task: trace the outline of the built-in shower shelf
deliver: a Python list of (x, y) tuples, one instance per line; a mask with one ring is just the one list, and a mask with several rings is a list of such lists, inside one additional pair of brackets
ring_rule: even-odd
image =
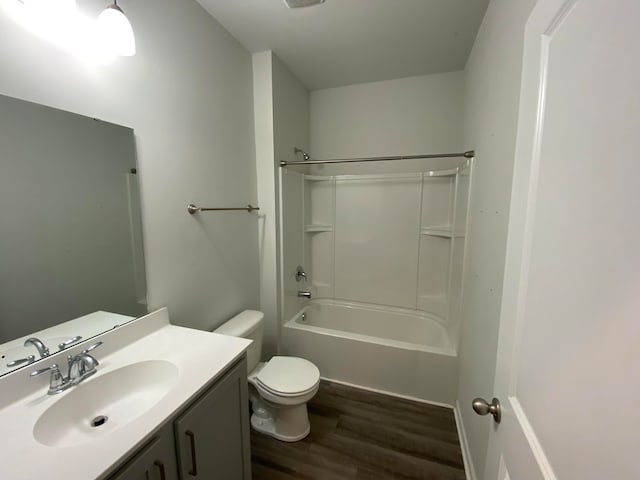
[(420, 310), (423, 310), (436, 315), (443, 319), (446, 318), (448, 307), (448, 300), (446, 295), (444, 293), (440, 294), (435, 294), (419, 295), (417, 308)]
[(424, 172), (424, 176), (427, 177), (442, 177), (455, 176), (459, 173), (459, 169), (448, 169), (450, 170), (446, 170), (428, 171)]
[(334, 176), (320, 175), (310, 175), (304, 174), (304, 179), (308, 181), (326, 181), (331, 180), (335, 177)]
[(325, 224), (308, 224), (310, 225), (305, 225), (304, 230), (307, 233), (333, 232), (333, 225)]
[(420, 231), (421, 235), (433, 236), (440, 237), (448, 238), (459, 237), (464, 237), (464, 232), (460, 231), (454, 232), (452, 228), (448, 226), (439, 226), (435, 227), (423, 227)]
[(447, 226), (440, 226), (436, 227), (423, 227), (420, 231), (421, 235), (444, 237), (451, 238), (452, 236), (452, 231), (451, 227)]

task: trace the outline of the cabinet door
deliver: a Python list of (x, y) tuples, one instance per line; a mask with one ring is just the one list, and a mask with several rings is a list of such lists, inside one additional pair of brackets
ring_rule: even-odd
[(108, 480), (178, 480), (177, 465), (175, 451), (174, 440), (171, 427), (167, 426), (162, 429), (157, 435), (119, 470), (112, 476)]
[(251, 480), (249, 410), (248, 404), (246, 360), (243, 359), (207, 392), (197, 400), (192, 405), (175, 423), (176, 441), (180, 476), (182, 480), (200, 479), (205, 480)]

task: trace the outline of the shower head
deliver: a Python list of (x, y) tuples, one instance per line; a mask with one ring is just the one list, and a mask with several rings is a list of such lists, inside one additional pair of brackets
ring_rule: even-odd
[(290, 8), (294, 8), (307, 7), (317, 5), (322, 3), (326, 0), (284, 0), (285, 4)]
[(294, 147), (294, 154), (302, 154), (303, 161), (307, 161), (311, 159), (311, 156), (303, 150), (297, 147)]

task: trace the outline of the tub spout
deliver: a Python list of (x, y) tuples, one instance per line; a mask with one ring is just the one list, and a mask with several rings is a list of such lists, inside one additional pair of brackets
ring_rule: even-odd
[(307, 291), (298, 291), (297, 294), (298, 297), (302, 297), (304, 298), (311, 299), (311, 292)]

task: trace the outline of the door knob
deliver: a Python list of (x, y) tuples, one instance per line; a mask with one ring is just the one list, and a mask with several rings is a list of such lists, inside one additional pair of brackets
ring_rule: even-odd
[(472, 405), (474, 411), (478, 414), (482, 416), (489, 414), (493, 416), (495, 422), (500, 424), (501, 418), (501, 408), (500, 403), (498, 399), (494, 397), (491, 403), (488, 403), (485, 399), (477, 397), (473, 400)]

